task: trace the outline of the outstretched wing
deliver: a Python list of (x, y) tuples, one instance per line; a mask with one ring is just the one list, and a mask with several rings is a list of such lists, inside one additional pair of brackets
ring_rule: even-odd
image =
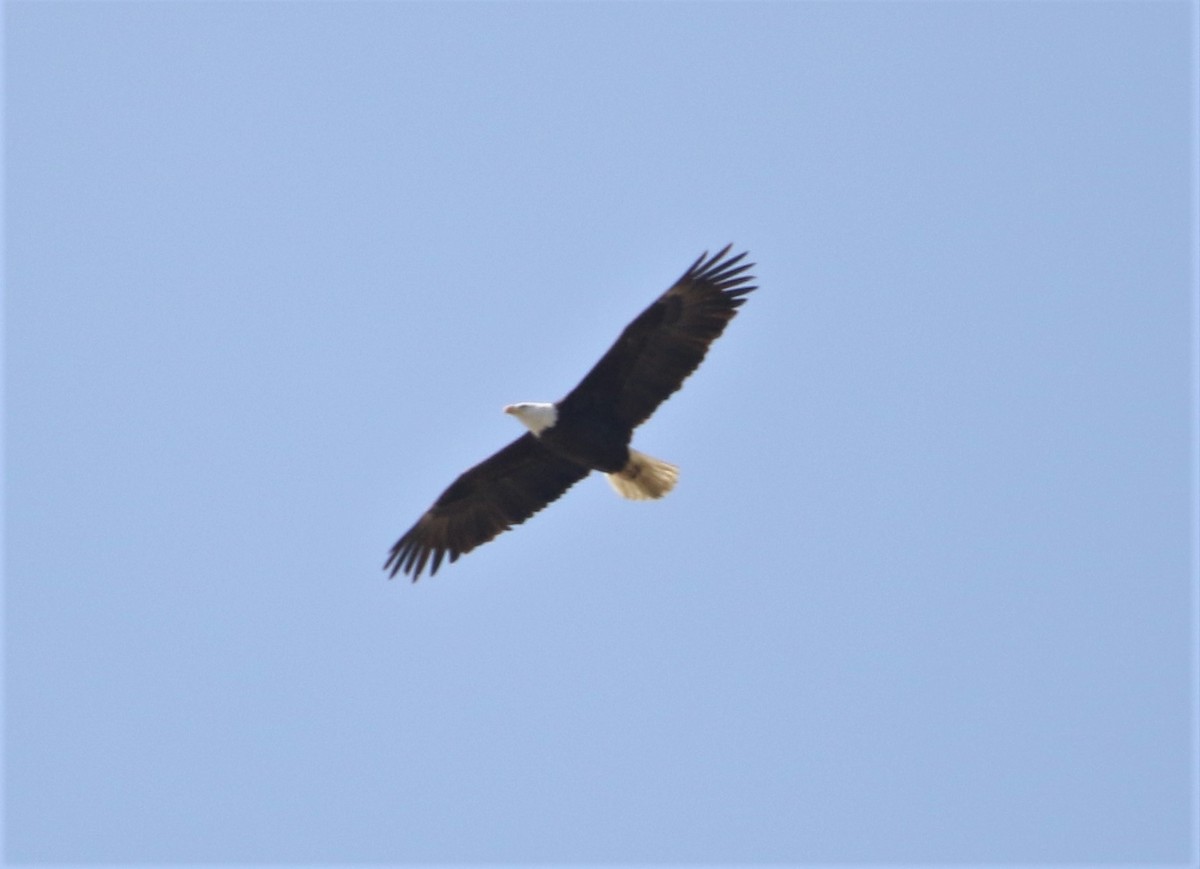
[(719, 336), (755, 286), (746, 286), (753, 278), (745, 273), (753, 264), (739, 264), (747, 253), (727, 257), (731, 244), (712, 256), (703, 253), (677, 282), (628, 325), (614, 345), (560, 404), (562, 408), (611, 415), (612, 420), (633, 429), (650, 417), (660, 404), (680, 388), (683, 382), (702, 362), (712, 342)]
[(546, 449), (532, 433), (527, 433), (484, 461), (460, 475), (417, 522), (393, 547), (384, 568), (393, 577), (401, 571), (411, 575), (414, 583), (431, 560), (430, 575), (434, 575), (447, 554), (450, 562), (525, 520), (559, 497), (571, 486), (589, 473), (589, 469), (558, 456)]

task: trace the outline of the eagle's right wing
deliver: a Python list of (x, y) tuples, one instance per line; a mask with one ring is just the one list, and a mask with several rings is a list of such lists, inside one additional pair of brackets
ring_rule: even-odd
[(410, 574), (415, 583), (428, 563), (433, 576), (447, 554), (450, 562), (525, 520), (558, 498), (591, 471), (547, 450), (532, 433), (527, 433), (492, 456), (460, 475), (417, 522), (393, 547), (384, 567), (394, 578), (399, 571)]

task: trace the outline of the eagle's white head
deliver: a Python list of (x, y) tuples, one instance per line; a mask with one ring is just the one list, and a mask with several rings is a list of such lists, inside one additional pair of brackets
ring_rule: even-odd
[(514, 416), (535, 435), (539, 435), (543, 431), (553, 426), (557, 419), (557, 411), (555, 405), (550, 403), (544, 403), (523, 402), (506, 406), (503, 411)]

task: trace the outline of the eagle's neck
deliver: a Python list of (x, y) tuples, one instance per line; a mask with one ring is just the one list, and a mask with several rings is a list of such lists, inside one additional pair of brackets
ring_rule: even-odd
[(539, 435), (545, 430), (554, 426), (557, 420), (557, 410), (554, 404), (526, 402), (510, 405), (504, 411), (514, 416), (535, 435)]

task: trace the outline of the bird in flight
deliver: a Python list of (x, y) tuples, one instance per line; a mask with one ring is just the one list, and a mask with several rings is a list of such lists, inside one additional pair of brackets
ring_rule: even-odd
[(754, 289), (745, 252), (729, 257), (729, 245), (714, 255), (702, 254), (668, 290), (631, 322), (608, 351), (570, 393), (556, 403), (522, 402), (503, 408), (530, 431), (459, 476), (392, 548), (384, 567), (394, 578), (401, 570), (417, 581), (427, 566), (432, 576), (447, 557), (450, 563), (542, 510), (593, 470), (603, 472), (617, 493), (630, 500), (660, 499), (673, 488), (679, 476), (676, 466), (630, 448), (633, 430), (646, 421), (701, 363), (710, 347)]

